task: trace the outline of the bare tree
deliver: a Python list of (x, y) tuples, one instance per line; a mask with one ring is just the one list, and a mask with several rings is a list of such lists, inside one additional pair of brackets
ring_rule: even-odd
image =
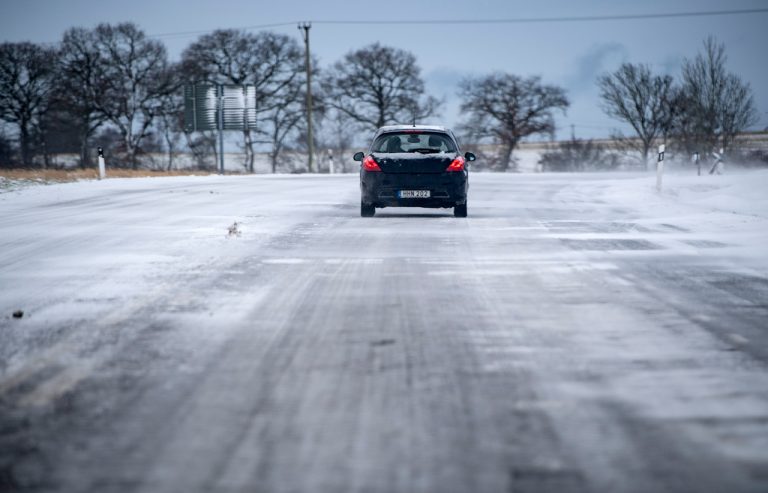
[(699, 54), (692, 60), (685, 60), (682, 69), (682, 85), (680, 95), (680, 110), (675, 119), (675, 127), (682, 140), (686, 141), (686, 147), (693, 147), (706, 153), (716, 147), (729, 148), (737, 134), (756, 123), (758, 119), (750, 86), (736, 75), (727, 72), (725, 64), (727, 60), (724, 45), (709, 37), (704, 42), (704, 52)]
[(322, 80), (323, 91), (327, 94), (327, 104), (348, 117), (362, 129), (375, 130), (384, 125), (396, 123), (415, 123), (428, 117), (435, 115), (439, 101), (433, 97), (426, 97), (424, 84), (414, 55), (406, 51), (374, 43), (358, 50), (348, 53), (342, 60), (335, 63)]
[(58, 53), (60, 68), (60, 75), (55, 92), (55, 98), (71, 117), (79, 133), (80, 166), (86, 167), (90, 162), (89, 141), (96, 131), (107, 119), (107, 115), (99, 111), (101, 102), (106, 98), (107, 83), (105, 66), (107, 61), (102, 58), (103, 53), (99, 51), (95, 31), (83, 28), (72, 28), (65, 32)]
[(174, 159), (177, 154), (180, 139), (183, 132), (183, 99), (176, 94), (170, 93), (163, 98), (162, 105), (157, 124), (158, 129), (162, 135), (168, 157), (166, 170), (171, 171), (174, 166)]
[(724, 96), (723, 105), (721, 111), (721, 128), (722, 132), (721, 136), (724, 150), (732, 147), (735, 140), (738, 135), (752, 126), (758, 123), (759, 119), (752, 94), (751, 88), (748, 83), (744, 83), (737, 75), (729, 74), (724, 92)]
[(169, 76), (168, 84), (169, 88), (160, 98), (160, 110), (158, 116), (156, 125), (162, 136), (168, 159), (166, 170), (172, 170), (174, 165), (174, 161), (184, 129), (184, 109), (183, 86), (183, 76), (179, 65), (174, 64), (170, 66), (168, 70)]
[(102, 24), (95, 29), (96, 45), (100, 53), (101, 76), (106, 88), (97, 100), (98, 111), (111, 123), (116, 126), (122, 136), (122, 146), (130, 165), (135, 169), (138, 165), (137, 156), (141, 149), (141, 141), (147, 137), (156, 118), (162, 112), (162, 99), (173, 87), (168, 64), (166, 50), (162, 43), (149, 39), (134, 23), (125, 23), (116, 25)]
[(14, 151), (11, 139), (7, 137), (1, 125), (0, 127), (0, 168), (11, 168), (12, 164)]
[(306, 108), (303, 103), (306, 95), (303, 83), (300, 79), (295, 79), (292, 83), (286, 86), (280, 97), (276, 101), (268, 116), (269, 128), (269, 137), (272, 144), (272, 148), (269, 154), (272, 173), (276, 173), (279, 157), (287, 137), (297, 129), (306, 118)]
[(604, 112), (611, 117), (631, 125), (638, 140), (627, 139), (624, 141), (639, 144), (635, 148), (642, 154), (643, 165), (647, 165), (650, 152), (655, 140), (660, 137), (665, 137), (671, 125), (672, 111), (674, 96), (673, 77), (666, 75), (654, 75), (649, 66), (624, 63), (614, 72), (602, 75), (597, 80)]
[(22, 165), (28, 166), (32, 164), (32, 141), (36, 126), (40, 124), (41, 117), (46, 113), (49, 105), (50, 95), (55, 79), (56, 59), (53, 50), (23, 41), (22, 43), (0, 43), (0, 119), (13, 125), (18, 129), (19, 147)]
[(355, 146), (357, 136), (354, 127), (354, 123), (344, 114), (335, 110), (328, 112), (322, 121), (317, 133), (319, 142), (319, 148), (326, 148), (334, 151), (335, 166), (338, 171), (342, 173), (347, 172), (347, 166), (351, 160), (351, 152), (347, 152)]
[[(281, 96), (296, 79), (302, 80), (303, 56), (297, 41), (289, 36), (270, 32), (251, 33), (232, 29), (216, 31), (202, 36), (185, 50), (182, 56), (183, 69), (187, 77), (193, 81), (207, 82), (215, 84), (249, 84), (255, 86), (257, 113), (264, 119), (274, 116), (273, 110), (285, 104), (285, 99)], [(243, 133), (246, 156), (245, 167), (253, 173), (254, 167), (254, 138), (252, 129), (245, 129)], [(264, 128), (259, 131), (266, 132)]]
[[(305, 154), (309, 152), (309, 137), (307, 128), (306, 99), (306, 79), (303, 77), (295, 79), (285, 86), (274, 98), (274, 103), (268, 114), (266, 127), (272, 147), (270, 153), (270, 161), (273, 173), (275, 173), (280, 160), (281, 152), (285, 149), (297, 150)], [(317, 130), (321, 127), (326, 114), (325, 98), (320, 88), (313, 84), (313, 143), (316, 150), (318, 142), (318, 135)], [(319, 62), (313, 58), (311, 65), (312, 69), (312, 80), (318, 80)]]
[(540, 77), (535, 76), (526, 78), (504, 73), (496, 73), (487, 76), (476, 78), (467, 78), (461, 81), (459, 95), (462, 99), (461, 110), (470, 117), (462, 126), (469, 136), (477, 139), (490, 138), (504, 146), (499, 167), (503, 172), (509, 169), (513, 152), (522, 138), (537, 134), (551, 134), (555, 128), (553, 111), (558, 110), (566, 110), (569, 105), (564, 89), (557, 86), (542, 84)]

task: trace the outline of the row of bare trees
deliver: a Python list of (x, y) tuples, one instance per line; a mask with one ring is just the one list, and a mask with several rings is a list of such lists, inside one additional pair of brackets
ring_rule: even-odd
[[(126, 166), (138, 167), (145, 152), (163, 149), (168, 153), (167, 166), (172, 168), (174, 155), (185, 147), (201, 166), (214, 160), (217, 150), (213, 133), (184, 133), (182, 85), (186, 83), (247, 84), (255, 87), (257, 126), (242, 131), (243, 168), (253, 173), (256, 149), (268, 149), (273, 172), (279, 168), (284, 150), (306, 151), (308, 147), (305, 110), (306, 86), (303, 47), (291, 36), (265, 31), (220, 30), (200, 36), (185, 49), (178, 64), (169, 62), (164, 44), (149, 37), (133, 23), (113, 25), (102, 24), (93, 29), (71, 28), (56, 48), (26, 43), (0, 43), (0, 118), (7, 126), (0, 129), (0, 157), (11, 154), (6, 137), (12, 134), (16, 137), (18, 162), (25, 165), (48, 164), (50, 153), (69, 151), (75, 143), (82, 167), (89, 165), (94, 140), (106, 144)], [(648, 65), (625, 64), (597, 80), (605, 113), (632, 126), (636, 138), (626, 139), (647, 160), (655, 141), (669, 137), (687, 151), (730, 146), (735, 135), (754, 124), (756, 114), (749, 86), (725, 70), (725, 47), (710, 38), (705, 43), (705, 52), (684, 63), (680, 83), (668, 75), (654, 74)], [(415, 56), (409, 52), (376, 43), (352, 51), (324, 70), (314, 59), (313, 88), (317, 124), (315, 148), (332, 148), (344, 152), (383, 124), (425, 122), (438, 115), (442, 101), (428, 95)], [(494, 143), (501, 149), (492, 166), (502, 172), (514, 167), (513, 153), (521, 140), (537, 134), (554, 135), (556, 113), (566, 111), (570, 104), (564, 89), (539, 79), (500, 72), (461, 80), (458, 93), (464, 118), (459, 130), (468, 141)]]
[(173, 74), (163, 44), (150, 39), (133, 24), (108, 25), (103, 24), (92, 30), (74, 28), (67, 31), (59, 47), (55, 49), (29, 43), (3, 43), (0, 47), (0, 118), (17, 128), (21, 165), (31, 165), (35, 154), (41, 154), (47, 165), (51, 143), (57, 139), (75, 139), (79, 143), (82, 165), (88, 164), (89, 140), (101, 126), (108, 124), (120, 134), (120, 147), (131, 165), (137, 166), (137, 156), (157, 117), (163, 110), (163, 99), (175, 90)]
[(639, 152), (646, 164), (655, 144), (669, 141), (675, 149), (687, 155), (697, 152), (706, 157), (715, 149), (730, 149), (737, 135), (758, 122), (757, 114), (750, 86), (738, 76), (727, 71), (725, 46), (709, 36), (704, 42), (704, 50), (692, 59), (684, 59), (679, 81), (666, 74), (655, 74), (649, 65), (624, 63), (616, 71), (600, 76), (597, 81), (603, 108), (606, 114), (629, 125), (634, 133), (632, 140), (619, 133), (615, 135), (616, 139)]
[[(251, 33), (239, 30), (220, 30), (200, 36), (183, 51), (180, 62), (170, 63), (164, 45), (148, 36), (133, 23), (113, 25), (103, 24), (93, 29), (71, 28), (56, 48), (24, 43), (0, 44), (0, 118), (16, 130), (20, 164), (48, 163), (48, 153), (71, 149), (76, 141), (81, 165), (89, 166), (94, 140), (109, 140), (115, 157), (121, 157), (126, 165), (138, 167), (143, 152), (162, 146), (168, 153), (168, 167), (173, 165), (173, 155), (184, 146), (202, 163), (216, 154), (214, 134), (183, 132), (183, 103), (181, 87), (184, 83), (245, 84), (255, 86), (259, 127), (242, 131), (243, 169), (253, 172), (256, 147), (268, 148), (273, 172), (277, 169), (283, 149), (306, 150), (304, 49), (290, 36), (268, 32)], [(441, 101), (427, 94), (415, 56), (409, 52), (376, 43), (347, 53), (342, 59), (321, 71), (316, 59), (313, 91), (320, 131), (316, 148), (330, 147), (343, 152), (379, 126), (397, 123), (421, 123), (439, 115)], [(462, 109), (468, 117), (463, 128), (469, 139), (495, 141), (505, 146), (499, 169), (508, 169), (513, 151), (520, 140), (532, 134), (554, 132), (554, 110), (564, 110), (569, 105), (563, 89), (543, 84), (539, 79), (498, 73), (461, 82)]]
[(50, 105), (50, 96), (54, 83), (54, 71), (51, 66), (51, 61), (54, 57), (54, 51), (29, 43), (19, 43), (13, 44), (5, 43), (0, 45), (0, 119), (15, 126), (18, 131), (18, 141), (21, 160), (25, 163), (31, 162), (33, 142), (42, 120), (42, 116), (46, 114)]
[[(21, 164), (31, 165), (33, 156), (29, 149), (34, 141), (44, 152), (53, 133), (65, 126), (76, 131), (81, 165), (88, 165), (91, 152), (91, 140), (97, 131), (107, 127), (121, 137), (114, 150), (132, 167), (136, 167), (147, 140), (163, 140), (171, 163), (182, 129), (183, 104), (182, 87), (185, 82), (203, 82), (227, 84), (250, 84), (256, 87), (261, 119), (265, 122), (262, 134), (268, 133), (266, 121), (272, 124), (271, 132), (278, 145), (289, 130), (297, 125), (301, 112), (301, 52), (296, 41), (287, 36), (270, 33), (253, 34), (232, 30), (223, 30), (202, 36), (185, 50), (180, 64), (169, 63), (164, 44), (149, 38), (133, 23), (115, 25), (103, 24), (94, 29), (72, 28), (66, 32), (59, 47), (55, 50), (27, 43), (6, 43), (0, 46), (0, 117), (18, 130)], [(214, 151), (211, 137), (186, 134), (186, 145), (203, 156)], [(245, 169), (253, 170), (254, 136), (250, 130), (244, 130)]]
[[(71, 28), (56, 48), (26, 43), (3, 43), (0, 47), (0, 118), (10, 131), (0, 135), (3, 145), (8, 143), (6, 135), (15, 134), (20, 165), (48, 164), (49, 153), (71, 149), (76, 141), (82, 167), (89, 165), (95, 136), (109, 134), (114, 157), (136, 168), (144, 151), (161, 146), (168, 152), (168, 164), (172, 166), (174, 153), (184, 146), (201, 162), (210, 161), (217, 151), (213, 134), (183, 132), (182, 84), (196, 82), (219, 84), (249, 84), (256, 92), (258, 128), (242, 130), (243, 167), (253, 172), (256, 147), (268, 148), (273, 172), (277, 169), (283, 149), (306, 149), (304, 51), (291, 36), (267, 32), (252, 33), (240, 30), (219, 30), (199, 37), (184, 50), (179, 63), (170, 63), (163, 43), (152, 39), (132, 23), (114, 25), (102, 24), (93, 29)], [(425, 96), (424, 83), (414, 56), (406, 51), (375, 44), (351, 52), (322, 73), (316, 68), (312, 78), (319, 81), (313, 89), (317, 115), (327, 147), (350, 148), (357, 132), (389, 123), (419, 121), (436, 113), (438, 100)]]

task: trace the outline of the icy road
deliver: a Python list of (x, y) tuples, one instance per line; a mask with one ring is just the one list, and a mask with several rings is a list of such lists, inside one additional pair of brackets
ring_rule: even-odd
[(648, 175), (472, 175), (468, 219), (453, 218), (450, 210), (384, 209), (371, 219), (360, 218), (356, 176), (276, 176), (152, 178), (39, 186), (0, 194), (0, 491), (127, 492), (737, 492), (768, 492), (768, 173), (755, 172), (717, 177), (672, 176), (658, 195)]

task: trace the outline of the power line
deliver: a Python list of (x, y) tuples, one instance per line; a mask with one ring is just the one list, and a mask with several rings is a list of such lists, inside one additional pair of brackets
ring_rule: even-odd
[[(555, 22), (555, 23), (601, 21), (650, 19), (719, 16), (764, 13), (768, 13), (768, 8), (753, 9), (685, 12), (669, 13), (596, 16), (548, 17), (515, 18), (501, 19), (460, 19), (426, 20), (328, 20), (311, 21), (317, 24), (324, 24), (351, 25), (355, 24), (366, 25), (429, 25), (452, 24), (502, 24)], [(216, 28), (207, 30), (185, 31), (149, 34), (149, 38), (164, 38), (200, 35), (214, 32)], [(298, 21), (291, 21), (257, 25), (241, 26), (234, 29), (242, 30), (255, 30), (296, 25)], [(46, 45), (57, 45), (60, 41), (40, 42)]]
[(593, 16), (544, 17), (493, 19), (467, 19), (461, 20), (457, 19), (435, 20), (355, 20), (333, 21), (312, 21), (318, 24), (400, 24), (404, 25), (413, 24), (499, 24), (526, 23), (563, 22), (573, 22), (619, 20), (651, 19), (666, 18), (693, 17), (732, 15), (755, 13), (768, 13), (768, 8), (756, 9), (709, 11), (645, 14)]
[[(612, 15), (578, 16), (542, 17), (528, 17), (497, 19), (454, 19), (432, 20), (373, 20), (369, 19), (353, 20), (313, 20), (313, 24), (342, 25), (436, 25), (459, 24), (514, 24), (537, 23), (556, 23), (631, 20), (720, 16), (768, 13), (768, 8), (751, 9), (706, 11), (696, 11), (665, 13)], [(154, 38), (197, 35), (210, 33), (215, 30), (202, 30), (198, 31), (173, 32), (149, 35)], [(255, 30), (296, 25), (297, 21), (245, 26), (236, 29)]]
[[(147, 35), (148, 38), (164, 38), (181, 37), (207, 34), (212, 33), (218, 29), (205, 29), (207, 30), (185, 31), (150, 34)], [(258, 25), (242, 26), (234, 29), (243, 30), (255, 30), (296, 25), (296, 22), (281, 22), (279, 23), (274, 23)], [(48, 41), (44, 42), (39, 42), (38, 44), (54, 46), (59, 45), (61, 41)]]
[[(216, 31), (213, 29), (209, 29), (207, 30), (162, 33), (148, 35), (148, 37), (156, 38), (163, 37), (184, 36), (206, 34)], [(254, 30), (270, 28), (296, 25), (296, 22), (283, 22), (279, 23), (275, 23), (240, 27), (236, 29), (249, 30)]]

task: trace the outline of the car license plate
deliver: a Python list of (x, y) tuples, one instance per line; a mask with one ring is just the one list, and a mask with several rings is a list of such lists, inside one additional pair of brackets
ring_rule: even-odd
[(399, 193), (399, 198), (430, 198), (430, 190), (400, 190)]

